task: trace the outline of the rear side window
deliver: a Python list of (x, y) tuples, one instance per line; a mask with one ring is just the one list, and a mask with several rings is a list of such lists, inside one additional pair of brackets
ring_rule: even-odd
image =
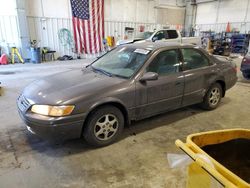
[(178, 35), (176, 30), (167, 30), (168, 39), (173, 39), (178, 38)]
[(149, 65), (146, 70), (148, 72), (155, 72), (159, 74), (161, 76), (172, 74), (178, 72), (179, 72), (179, 55), (177, 50), (166, 50), (168, 51), (163, 51), (158, 54)]
[(206, 56), (202, 54), (202, 53), (196, 50), (191, 48), (186, 48), (188, 49), (181, 49), (183, 57), (184, 63), (184, 70), (196, 69), (199, 68), (209, 66), (209, 61)]

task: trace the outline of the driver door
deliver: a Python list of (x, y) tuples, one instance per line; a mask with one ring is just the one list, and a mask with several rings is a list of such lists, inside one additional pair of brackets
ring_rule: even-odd
[(180, 57), (178, 49), (171, 50), (164, 50), (159, 52), (146, 68), (144, 72), (153, 72), (158, 73), (158, 79), (150, 81), (142, 81), (144, 82), (138, 80), (136, 83), (136, 113), (137, 119), (141, 119), (147, 117), (167, 111), (175, 109), (181, 106), (184, 89), (184, 79), (183, 74), (180, 70)]

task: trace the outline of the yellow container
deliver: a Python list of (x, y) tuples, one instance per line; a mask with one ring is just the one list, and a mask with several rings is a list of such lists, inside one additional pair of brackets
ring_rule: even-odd
[[(194, 134), (188, 136), (185, 143), (179, 140), (176, 140), (176, 145), (194, 160), (194, 163), (190, 164), (188, 170), (188, 174), (187, 187), (189, 188), (204, 187), (202, 188), (212, 187), (212, 178), (216, 180), (222, 187), (233, 188), (250, 188), (250, 184), (245, 181), (231, 171), (229, 170), (206, 153), (202, 148), (204, 146), (220, 144), (229, 141), (236, 139), (250, 139), (250, 129), (229, 129), (227, 130), (223, 130), (206, 132)], [(246, 148), (248, 151), (250, 148)]]

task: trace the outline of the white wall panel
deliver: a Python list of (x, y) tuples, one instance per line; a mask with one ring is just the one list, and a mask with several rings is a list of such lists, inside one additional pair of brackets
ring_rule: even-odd
[(8, 2), (5, 1), (7, 0), (0, 0), (0, 15), (16, 15), (16, 0), (8, 0)]
[(41, 17), (43, 16), (42, 9), (43, 11), (41, 0), (26, 0), (26, 12), (27, 16), (34, 16)]
[(212, 24), (216, 22), (217, 6), (218, 3), (216, 2), (208, 2), (210, 3), (206, 3), (198, 4), (197, 9), (196, 20), (196, 24), (209, 24), (213, 23)]
[(26, 0), (26, 8), (27, 14), (28, 16), (43, 17), (62, 18), (70, 18), (71, 14), (70, 5), (70, 1), (68, 0)]
[[(249, 0), (218, 0), (220, 1), (215, 1), (204, 3), (199, 3), (197, 7), (196, 24), (213, 24), (218, 23), (237, 22), (242, 22), (247, 21), (245, 22), (250, 22), (250, 10), (248, 6), (247, 7), (248, 3)], [(246, 21), (245, 18), (246, 14), (247, 16)]]
[[(247, 8), (247, 4), (248, 0), (223, 0), (219, 2), (221, 3), (220, 4), (218, 14), (218, 23), (236, 22), (243, 22), (246, 12)], [(250, 21), (249, 19), (248, 21)]]
[(8, 46), (6, 45), (14, 46), (18, 46), (18, 38), (19, 34), (17, 24), (17, 17), (13, 15), (14, 16), (0, 16), (0, 45), (3, 46)]

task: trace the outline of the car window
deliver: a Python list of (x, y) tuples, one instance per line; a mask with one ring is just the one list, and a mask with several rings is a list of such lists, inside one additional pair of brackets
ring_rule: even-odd
[(161, 40), (166, 38), (165, 33), (162, 29), (161, 31), (159, 31), (155, 34), (154, 38), (157, 40)]
[(149, 65), (146, 70), (148, 72), (155, 72), (159, 74), (159, 76), (172, 74), (178, 72), (179, 72), (179, 60), (178, 51), (176, 50), (168, 50), (166, 51), (160, 52), (153, 60)]
[(133, 74), (139, 70), (140, 68), (145, 62), (150, 55), (151, 51), (146, 49), (138, 48), (127, 46), (121, 46), (109, 52), (94, 62), (91, 67), (96, 71), (100, 71), (105, 72), (112, 75), (126, 78), (130, 78)]
[(194, 49), (189, 48), (183, 49), (181, 49), (183, 57), (184, 63), (184, 70), (188, 70), (193, 69), (204, 67), (209, 65), (209, 61), (206, 56)]
[(178, 38), (178, 35), (176, 30), (167, 30), (168, 39), (173, 39)]

